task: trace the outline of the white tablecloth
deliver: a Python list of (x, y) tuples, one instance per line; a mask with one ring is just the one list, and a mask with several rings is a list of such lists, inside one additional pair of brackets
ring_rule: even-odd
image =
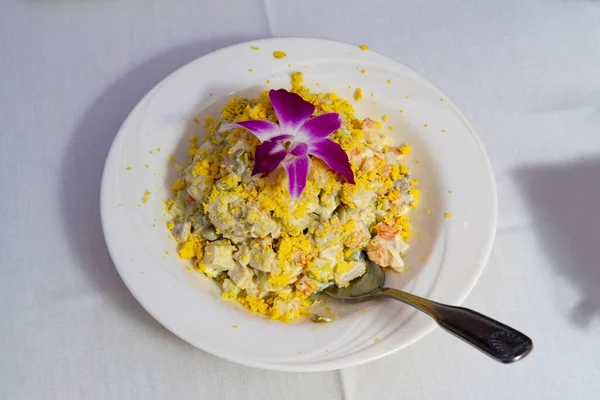
[[(12, 399), (470, 399), (593, 399), (600, 390), (600, 258), (598, 248), (600, 189), (600, 2), (591, 0), (485, 1), (438, 0), (420, 1), (341, 1), (91, 0), (3, 0), (0, 6), (0, 229), (0, 399)], [(533, 338), (536, 348), (528, 359), (508, 367), (494, 362), (439, 329), (415, 345), (378, 362), (341, 371), (311, 374), (266, 372), (226, 362), (195, 349), (168, 332), (141, 308), (121, 282), (107, 254), (99, 221), (99, 185), (103, 163), (113, 137), (126, 115), (147, 90), (182, 64), (225, 45), (270, 36), (311, 36), (365, 44), (406, 64), (437, 84), (459, 105), (478, 131), (494, 166), (499, 195), (499, 227), (489, 266), (465, 304), (522, 330)]]

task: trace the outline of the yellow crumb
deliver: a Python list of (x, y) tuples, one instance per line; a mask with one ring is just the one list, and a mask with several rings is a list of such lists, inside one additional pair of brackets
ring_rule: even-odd
[(250, 46), (252, 50), (258, 51), (259, 49), (259, 47), (254, 46)]
[(405, 111), (402, 109), (400, 109), (399, 112), (402, 113)]
[(447, 191), (451, 194), (453, 193), (453, 190), (451, 190)]
[(360, 46), (361, 50), (365, 51), (369, 50), (369, 47), (365, 44), (363, 44)]
[(444, 98), (440, 98), (440, 102), (443, 102), (444, 100)]
[(199, 124), (199, 120), (196, 118), (194, 118), (193, 121), (197, 124)]
[(236, 325), (232, 325), (232, 328), (236, 329), (239, 327)]
[(167, 251), (165, 251), (165, 255), (168, 255), (170, 253)]
[(440, 130), (445, 133), (447, 131), (444, 129)]
[(381, 340), (379, 338), (375, 338), (374, 342), (377, 343)]
[(362, 69), (360, 72), (363, 74), (366, 74), (367, 70), (366, 72), (366, 69)]
[(427, 128), (429, 125), (428, 124), (424, 124), (424, 128)]
[(279, 59), (286, 57), (287, 54), (285, 52), (281, 51), (274, 51), (273, 53), (273, 57)]
[(445, 219), (446, 218), (450, 218), (452, 217), (452, 213), (448, 213), (448, 212), (444, 214)]
[(389, 126), (388, 128), (390, 131), (394, 131), (394, 127), (393, 126)]
[(167, 223), (167, 227), (170, 231), (171, 230), (173, 229), (175, 224), (173, 223), (175, 222), (171, 221)]
[(249, 72), (253, 72), (253, 69), (248, 69)]
[(146, 204), (151, 193), (147, 190), (146, 190), (143, 195), (142, 199), (142, 203)]
[(391, 84), (391, 79), (388, 79), (387, 82), (387, 84)]
[(361, 88), (356, 88), (355, 91), (354, 95), (354, 99), (357, 101), (361, 99), (362, 99), (363, 95), (362, 90)]
[(267, 84), (271, 82), (268, 78), (266, 81)]
[(172, 186), (172, 190), (176, 192), (180, 191), (184, 189), (186, 185), (185, 186), (185, 181), (181, 179), (178, 179), (178, 180), (174, 182)]
[(388, 116), (386, 115), (384, 115), (381, 117), (384, 122), (386, 122), (388, 120)]
[(132, 167), (127, 167), (126, 169), (127, 171), (131, 171), (132, 169)]
[(150, 149), (149, 154), (153, 154), (153, 151), (151, 150)]
[(156, 149), (157, 152), (160, 152), (161, 150), (160, 146), (159, 148)]
[(430, 214), (431, 213), (431, 209), (427, 209), (427, 214)]

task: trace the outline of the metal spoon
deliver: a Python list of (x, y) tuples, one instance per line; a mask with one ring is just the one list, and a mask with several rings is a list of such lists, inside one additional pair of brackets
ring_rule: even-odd
[(347, 288), (339, 288), (334, 285), (323, 292), (329, 296), (342, 301), (355, 302), (363, 301), (378, 297), (390, 297), (416, 308), (433, 318), (439, 326), (496, 360), (503, 363), (511, 363), (522, 359), (532, 351), (533, 343), (531, 339), (522, 333), (512, 328), (479, 313), (469, 309), (441, 304), (400, 290), (384, 287), (385, 274), (381, 267), (364, 257), (367, 263), (366, 274), (352, 281)]

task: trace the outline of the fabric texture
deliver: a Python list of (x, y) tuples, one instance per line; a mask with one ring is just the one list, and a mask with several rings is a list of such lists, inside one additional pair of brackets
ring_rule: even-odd
[[(0, 399), (352, 399), (594, 399), (600, 390), (598, 331), (600, 304), (600, 257), (594, 242), (599, 225), (600, 180), (600, 1), (532, 1), (510, 0), (500, 2), (445, 0), (411, 1), (281, 1), (139, 0), (133, 1), (69, 0), (4, 0), (0, 6), (0, 180), (4, 186), (0, 199)], [(530, 358), (511, 366), (497, 364), (439, 329), (409, 348), (371, 364), (340, 371), (321, 373), (278, 373), (243, 367), (205, 354), (172, 335), (143, 310), (126, 289), (111, 262), (104, 243), (99, 218), (100, 179), (106, 154), (117, 130), (136, 102), (163, 77), (187, 62), (216, 49), (242, 41), (275, 36), (323, 37), (368, 46), (409, 66), (436, 84), (456, 102), (477, 130), (493, 164), (499, 194), (499, 226), (492, 255), (482, 277), (465, 304), (522, 330), (533, 338), (536, 346)]]

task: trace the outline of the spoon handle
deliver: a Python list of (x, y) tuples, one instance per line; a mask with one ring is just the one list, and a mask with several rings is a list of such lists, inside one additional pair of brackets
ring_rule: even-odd
[(432, 317), (441, 327), (496, 360), (503, 363), (510, 363), (520, 360), (530, 353), (533, 348), (533, 343), (531, 339), (522, 333), (510, 327), (470, 309), (441, 304), (397, 289), (385, 288), (378, 295), (390, 297), (412, 306)]

